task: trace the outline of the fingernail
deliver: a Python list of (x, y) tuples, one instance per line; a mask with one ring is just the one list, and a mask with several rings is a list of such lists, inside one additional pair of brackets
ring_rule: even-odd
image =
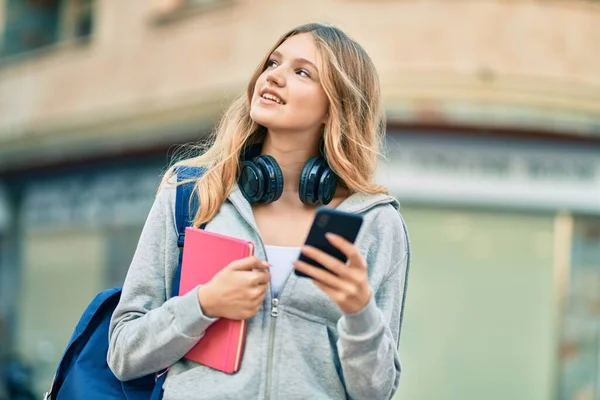
[(270, 267), (270, 264), (268, 262), (264, 261), (262, 262), (263, 266), (268, 267)]

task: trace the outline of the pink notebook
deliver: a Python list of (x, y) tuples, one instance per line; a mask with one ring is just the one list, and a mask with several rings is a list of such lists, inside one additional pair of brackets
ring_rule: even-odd
[[(185, 235), (180, 283), (179, 295), (183, 295), (196, 287), (200, 284), (204, 284), (211, 280), (214, 275), (233, 261), (253, 255), (254, 247), (252, 242), (210, 232), (198, 228), (188, 227)], [(246, 331), (246, 321), (221, 318), (211, 325), (200, 340), (184, 357), (217, 370), (231, 374), (239, 370), (243, 354)]]

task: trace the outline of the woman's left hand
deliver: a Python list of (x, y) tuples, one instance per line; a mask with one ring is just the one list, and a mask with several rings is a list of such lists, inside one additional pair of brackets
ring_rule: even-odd
[(314, 284), (318, 287), (336, 303), (345, 314), (352, 314), (360, 311), (370, 302), (371, 290), (368, 280), (367, 266), (357, 247), (338, 235), (328, 233), (326, 236), (330, 243), (346, 255), (348, 262), (344, 263), (324, 252), (311, 246), (305, 246), (302, 250), (303, 254), (327, 268), (326, 270), (298, 260), (293, 264), (296, 269), (313, 278)]

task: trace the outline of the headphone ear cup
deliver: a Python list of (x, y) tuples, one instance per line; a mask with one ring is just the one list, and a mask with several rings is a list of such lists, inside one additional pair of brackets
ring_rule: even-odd
[(265, 183), (264, 185), (265, 178), (263, 173), (259, 167), (252, 161), (243, 161), (240, 171), (240, 175), (238, 179), (238, 184), (243, 195), (251, 203), (256, 203), (264, 196), (265, 188)]
[(305, 204), (310, 205), (314, 205), (318, 203), (317, 184), (319, 183), (320, 157), (311, 157), (305, 164), (301, 173), (299, 185), (299, 196), (301, 201)]
[(337, 175), (332, 171), (330, 167), (326, 164), (323, 168), (323, 172), (321, 173), (318, 185), (318, 198), (319, 202), (325, 205), (330, 203), (335, 195), (337, 184)]
[(282, 171), (276, 160), (272, 156), (266, 155), (262, 155), (257, 157), (255, 162), (263, 171), (265, 187), (264, 195), (259, 201), (259, 203), (270, 203), (279, 199), (283, 192), (284, 180)]

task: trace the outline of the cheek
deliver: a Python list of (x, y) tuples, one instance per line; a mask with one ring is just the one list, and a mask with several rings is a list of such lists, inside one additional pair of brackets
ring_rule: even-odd
[(327, 97), (323, 90), (319, 90), (315, 95), (313, 100), (314, 104), (315, 111), (318, 113), (320, 118), (325, 116), (327, 114), (329, 107), (329, 102)]
[(325, 94), (322, 90), (312, 88), (308, 90), (299, 91), (296, 97), (296, 105), (303, 110), (305, 113), (313, 115), (317, 118), (319, 118), (327, 112), (328, 108), (328, 100)]
[(320, 98), (320, 103), (323, 116), (324, 115), (328, 113), (329, 109), (329, 101), (324, 91), (321, 91)]
[(264, 74), (265, 76), (264, 71), (257, 79), (254, 85), (254, 91), (253, 96), (257, 96), (259, 91), (262, 86), (264, 86), (265, 79)]

